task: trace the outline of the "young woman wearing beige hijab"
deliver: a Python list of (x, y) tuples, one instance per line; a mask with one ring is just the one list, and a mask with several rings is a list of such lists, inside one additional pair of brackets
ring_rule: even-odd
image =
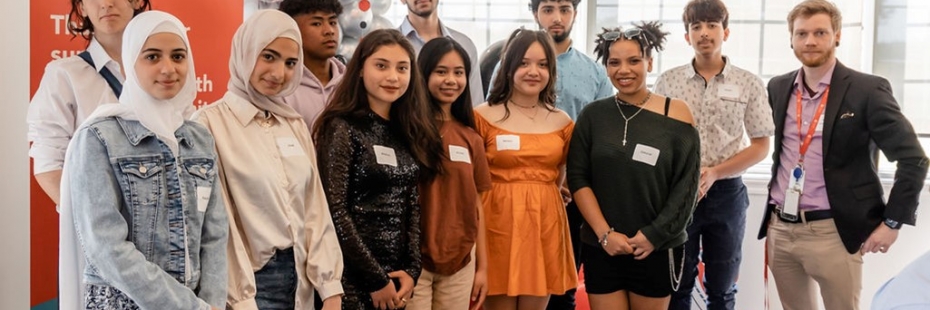
[(193, 118), (208, 127), (215, 137), (221, 188), (229, 216), (230, 232), (228, 251), (229, 263), (228, 307), (232, 309), (312, 309), (314, 288), (324, 301), (324, 309), (337, 309), (341, 306), (343, 261), (341, 252), (316, 166), (315, 150), (303, 118), (282, 100), (293, 92), (299, 84), (299, 67), (302, 63), (299, 26), (288, 15), (274, 10), (259, 10), (244, 22), (233, 37), (230, 64), (230, 79), (227, 92), (223, 98), (196, 113)]

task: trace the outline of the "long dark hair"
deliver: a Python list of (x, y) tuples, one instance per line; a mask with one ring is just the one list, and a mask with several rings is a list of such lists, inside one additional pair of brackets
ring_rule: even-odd
[(382, 46), (397, 45), (406, 51), (411, 61), (410, 80), (406, 92), (390, 105), (390, 126), (397, 132), (402, 134), (404, 140), (420, 167), (422, 180), (428, 180), (441, 171), (442, 146), (440, 135), (429, 110), (427, 95), (421, 74), (417, 66), (414, 49), (407, 39), (396, 29), (378, 29), (371, 32), (362, 38), (347, 66), (344, 79), (333, 93), (333, 97), (320, 116), (314, 127), (313, 136), (320, 137), (330, 134), (329, 125), (335, 118), (353, 118), (362, 117), (370, 111), (368, 93), (360, 76), (366, 60)]
[[(84, 0), (71, 0), (71, 10), (68, 19), (69, 21), (67, 26), (69, 31), (72, 33), (72, 39), (79, 35), (89, 42), (92, 38), (94, 33), (94, 27), (89, 17), (82, 16), (80, 9), (81, 4)], [(138, 9), (134, 9), (133, 16), (148, 10), (151, 9), (151, 5), (150, 0), (125, 0), (131, 3), (142, 1), (142, 5)]]
[(523, 58), (530, 46), (535, 42), (540, 43), (546, 56), (548, 66), (549, 80), (545, 88), (540, 92), (538, 99), (548, 111), (555, 111), (555, 104), (556, 62), (554, 44), (549, 34), (543, 31), (528, 30), (520, 28), (513, 32), (505, 45), (499, 68), (488, 97), (488, 106), (503, 104), (505, 108), (505, 115), (500, 121), (506, 120), (510, 114), (507, 102), (512, 97), (513, 89), (513, 77), (520, 66)]
[(442, 114), (438, 101), (432, 95), (428, 90), (428, 84), (429, 78), (441, 59), (449, 53), (454, 52), (458, 54), (462, 59), (464, 64), (465, 78), (466, 84), (461, 95), (452, 103), (450, 111), (454, 119), (465, 125), (474, 129), (476, 129), (470, 93), (470, 89), (471, 85), (467, 83), (470, 77), (471, 69), (472, 64), (468, 55), (464, 48), (454, 40), (448, 37), (440, 37), (431, 40), (424, 45), (421, 50), (417, 61), (431, 102), (430, 109), (434, 119)]

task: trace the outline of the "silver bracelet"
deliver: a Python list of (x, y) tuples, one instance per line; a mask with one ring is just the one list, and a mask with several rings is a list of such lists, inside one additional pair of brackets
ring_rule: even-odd
[(607, 237), (608, 237), (610, 233), (615, 231), (613, 227), (610, 227), (610, 228), (603, 236), (601, 240), (599, 240), (599, 242), (603, 248), (607, 246)]

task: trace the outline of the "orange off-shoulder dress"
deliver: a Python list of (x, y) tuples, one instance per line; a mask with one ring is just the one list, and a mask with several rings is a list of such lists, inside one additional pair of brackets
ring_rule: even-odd
[(481, 196), (486, 223), (488, 258), (488, 295), (528, 296), (546, 296), (552, 294), (562, 294), (578, 285), (565, 208), (559, 189), (559, 176), (565, 164), (568, 147), (574, 124), (570, 123), (561, 129), (548, 133), (516, 133), (499, 128), (479, 114), (475, 112), (476, 126), (484, 141), (493, 187)]

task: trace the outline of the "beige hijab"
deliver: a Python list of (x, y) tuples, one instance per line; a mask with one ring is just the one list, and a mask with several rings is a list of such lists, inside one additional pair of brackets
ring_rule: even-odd
[(277, 38), (287, 38), (295, 41), (298, 45), (298, 65), (303, 66), (303, 55), (301, 47), (301, 38), (298, 26), (294, 20), (286, 14), (277, 10), (258, 10), (241, 25), (233, 37), (231, 55), (229, 63), (230, 73), (230, 79), (228, 83), (228, 91), (248, 100), (258, 108), (286, 118), (301, 118), (300, 114), (284, 102), (284, 97), (292, 94), (299, 85), (302, 70), (294, 70), (293, 75), (285, 87), (279, 94), (270, 97), (259, 93), (249, 82), (259, 55), (264, 48)]

